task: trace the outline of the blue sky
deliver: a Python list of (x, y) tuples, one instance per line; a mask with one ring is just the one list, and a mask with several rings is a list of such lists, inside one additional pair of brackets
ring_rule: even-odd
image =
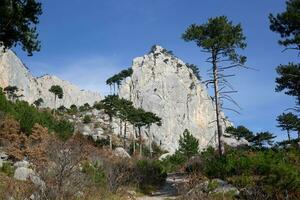
[(230, 80), (239, 92), (233, 96), (242, 108), (241, 115), (229, 112), (225, 112), (236, 125), (242, 124), (255, 131), (270, 131), (277, 135), (279, 140), (286, 137), (285, 133), (280, 131), (276, 126), (276, 116), (282, 113), (285, 109), (294, 105), (294, 99), (283, 94), (274, 92), (276, 74), (275, 69), (279, 64), (284, 64), (290, 61), (298, 61), (297, 52), (281, 52), (283, 48), (276, 43), (280, 36), (270, 31), (268, 17), (269, 13), (277, 13), (285, 10), (285, 0), (253, 0), (249, 1), (233, 0), (87, 0), (41, 0), (44, 12), (40, 19), (38, 29), (42, 43), (41, 52), (35, 53), (33, 57), (29, 57), (18, 48), (14, 49), (34, 75), (53, 74), (63, 79), (69, 80), (82, 88), (97, 91), (106, 94), (108, 89), (104, 82), (108, 77), (124, 68), (129, 67), (133, 58), (147, 53), (153, 44), (158, 44), (171, 51), (185, 62), (197, 64), (203, 77), (207, 79), (206, 72), (209, 66), (204, 61), (208, 55), (201, 53), (199, 48), (194, 43), (186, 43), (181, 39), (181, 35), (190, 24), (195, 23), (202, 24), (210, 17), (225, 15), (235, 23), (241, 23), (247, 38), (248, 47), (242, 53), (248, 57), (247, 65), (258, 69), (258, 71), (246, 70), (238, 70), (234, 72), (238, 75)]

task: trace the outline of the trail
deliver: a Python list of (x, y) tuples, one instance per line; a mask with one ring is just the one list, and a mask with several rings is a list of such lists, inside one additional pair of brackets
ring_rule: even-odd
[(178, 198), (178, 192), (176, 186), (178, 184), (180, 184), (184, 182), (185, 181), (185, 177), (186, 175), (182, 173), (170, 173), (172, 174), (168, 174), (166, 181), (162, 188), (155, 192), (151, 195), (144, 196), (136, 198), (138, 199), (136, 200), (157, 200), (172, 199), (176, 199), (177, 196)]

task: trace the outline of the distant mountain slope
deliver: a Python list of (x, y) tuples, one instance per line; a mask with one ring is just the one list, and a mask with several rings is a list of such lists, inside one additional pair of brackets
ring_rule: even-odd
[(0, 51), (0, 87), (4, 88), (9, 85), (12, 86), (16, 86), (20, 89), (19, 93), (25, 95), (20, 99), (27, 101), (31, 103), (39, 98), (43, 98), (44, 102), (43, 107), (47, 107), (54, 108), (54, 98), (53, 94), (48, 91), (52, 85), (59, 85), (63, 88), (64, 94), (64, 98), (57, 101), (57, 106), (63, 105), (68, 108), (70, 105), (74, 104), (78, 106), (88, 103), (91, 105), (96, 101), (102, 100), (99, 93), (81, 90), (81, 89), (67, 81), (62, 80), (55, 76), (46, 75), (38, 78), (34, 77), (29, 71), (19, 58), (10, 49), (5, 52)]

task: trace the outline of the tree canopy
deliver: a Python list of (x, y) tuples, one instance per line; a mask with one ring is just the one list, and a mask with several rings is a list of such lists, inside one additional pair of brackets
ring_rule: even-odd
[(207, 23), (200, 25), (192, 24), (185, 32), (181, 37), (186, 41), (192, 41), (196, 42), (197, 46), (201, 47), (204, 51), (209, 53), (214, 52), (215, 56), (227, 57), (227, 59), (235, 63), (244, 64), (247, 58), (238, 54), (236, 50), (238, 48), (242, 49), (246, 48), (245, 37), (243, 34), (242, 28), (240, 24), (234, 25), (230, 20), (229, 22), (226, 16), (219, 16), (221, 17), (210, 18)]
[(277, 83), (275, 90), (278, 92), (285, 91), (285, 94), (296, 97), (298, 104), (300, 103), (300, 64), (289, 63), (288, 65), (280, 65), (276, 70), (279, 76), (279, 77), (276, 78), (276, 85)]
[(27, 51), (28, 55), (32, 55), (33, 51), (40, 51), (40, 42), (38, 39), (38, 34), (36, 29), (36, 25), (40, 22), (38, 18), (42, 13), (42, 8), (41, 3), (35, 0), (2, 0), (0, 4), (0, 46), (4, 46), (4, 49), (10, 48), (17, 45), (21, 45), (23, 50)]
[(188, 158), (192, 157), (193, 156), (198, 154), (199, 152), (199, 141), (186, 129), (185, 129), (182, 136), (180, 136), (179, 143), (179, 147), (178, 152), (187, 157)]
[(60, 99), (64, 98), (63, 97), (63, 88), (62, 90), (61, 86), (57, 85), (54, 85), (48, 90)]
[(287, 0), (286, 3), (286, 11), (276, 15), (271, 14), (269, 15), (270, 25), (270, 29), (275, 32), (279, 33), (282, 39), (278, 41), (280, 45), (282, 45), (288, 49), (295, 49), (300, 50), (300, 0)]

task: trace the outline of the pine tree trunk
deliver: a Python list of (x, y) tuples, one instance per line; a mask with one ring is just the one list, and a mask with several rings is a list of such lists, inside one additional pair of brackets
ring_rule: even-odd
[(120, 118), (120, 125), (119, 129), (120, 127), (119, 133), (119, 137), (121, 137), (122, 133), (122, 120)]
[(54, 101), (54, 117), (56, 113), (56, 95), (53, 96), (55, 96)]
[(148, 126), (149, 138), (149, 147), (150, 157), (152, 157), (152, 150), (153, 152), (152, 147), (152, 136), (150, 132), (150, 126)]
[(109, 135), (109, 142), (110, 150), (112, 150), (112, 135)]
[(290, 132), (291, 131), (287, 130), (288, 138), (289, 144), (291, 140), (290, 137)]
[(142, 156), (142, 144), (141, 131), (141, 127), (138, 127), (139, 133), (139, 151), (141, 158)]
[(133, 137), (133, 155), (135, 155), (136, 147), (135, 141), (136, 137), (136, 130), (134, 126), (133, 127), (133, 132), (134, 130)]
[(124, 139), (123, 143), (125, 143), (123, 145), (125, 150), (126, 148), (126, 139), (127, 125), (125, 120), (124, 125)]
[(216, 54), (214, 51), (212, 54), (213, 72), (213, 73), (214, 91), (216, 112), (217, 131), (218, 135), (218, 149), (219, 155), (220, 157), (223, 155), (223, 151), (222, 134), (222, 127), (220, 123), (221, 122), (220, 117), (220, 109), (219, 98), (218, 75), (217, 58)]

